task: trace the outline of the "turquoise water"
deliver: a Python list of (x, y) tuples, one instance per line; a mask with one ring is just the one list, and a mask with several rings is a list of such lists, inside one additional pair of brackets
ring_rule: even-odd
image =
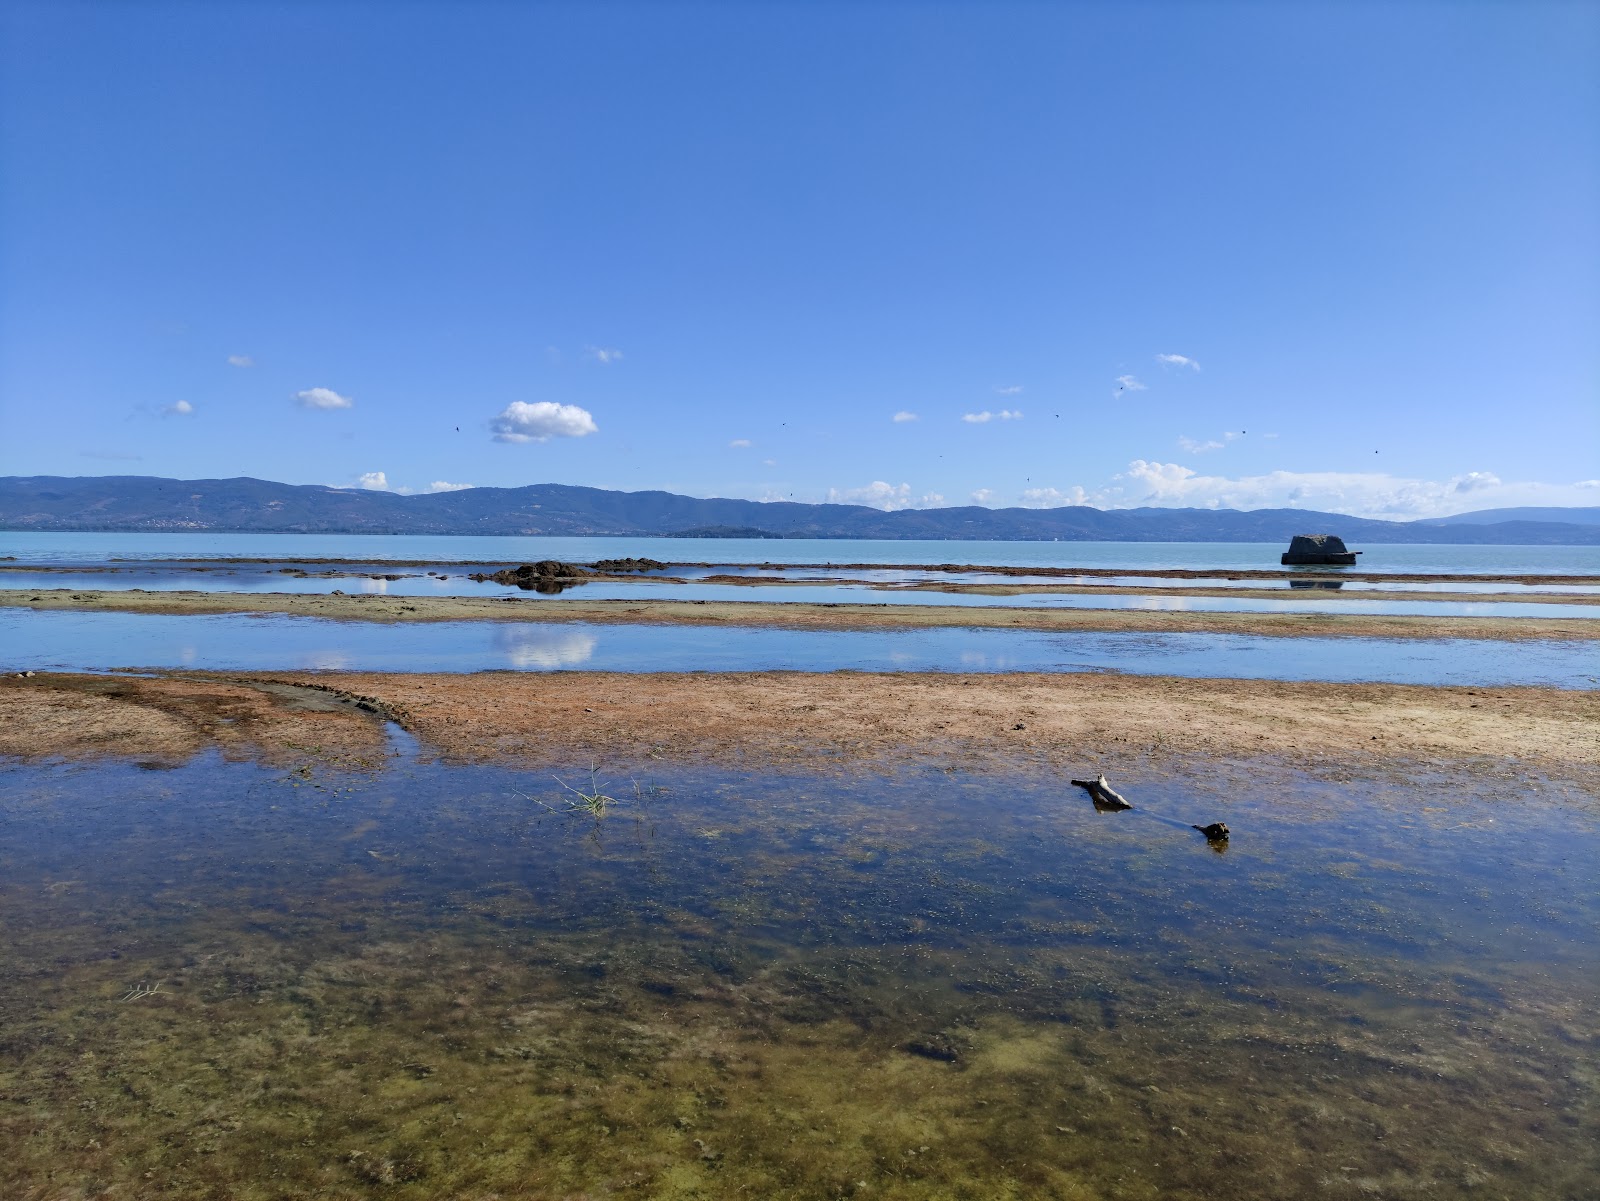
[[(1007, 566), (1090, 567), (1135, 570), (1162, 568), (1237, 570), (1278, 567), (1284, 544), (1208, 543), (1038, 542), (487, 537), (255, 534), (160, 534), (0, 532), (0, 554), (38, 563), (92, 563), (117, 558), (208, 558), (212, 557), (343, 558), (367, 561), (424, 560), (431, 562), (528, 562), (549, 558), (573, 562), (633, 556), (683, 562), (761, 563), (765, 562), (922, 564), (947, 562)], [(1361, 571), (1505, 574), (1600, 574), (1600, 547), (1519, 546), (1379, 545), (1362, 548)]]

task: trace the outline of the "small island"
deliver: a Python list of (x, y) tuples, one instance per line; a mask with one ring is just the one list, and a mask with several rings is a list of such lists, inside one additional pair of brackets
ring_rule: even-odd
[(1340, 537), (1329, 534), (1293, 536), (1290, 547), (1281, 557), (1281, 565), (1333, 565), (1344, 566), (1355, 565), (1357, 556), (1363, 552), (1350, 552)]

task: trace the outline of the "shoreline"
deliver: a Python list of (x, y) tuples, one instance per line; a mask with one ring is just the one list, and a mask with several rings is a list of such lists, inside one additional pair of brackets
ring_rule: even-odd
[(593, 759), (608, 768), (646, 762), (817, 770), (879, 770), (910, 762), (973, 771), (1117, 772), (1201, 765), (1237, 771), (1242, 761), (1273, 759), (1295, 769), (1345, 776), (1417, 766), (1519, 776), (1532, 768), (1600, 782), (1600, 694), (1533, 687), (1444, 687), (1115, 676), (759, 673), (658, 673), (574, 672), (537, 676), (514, 672), (390, 674), (291, 670), (229, 674), (173, 672), (152, 676), (51, 673), (0, 678), (0, 756), (20, 759), (175, 761), (215, 747), (227, 757), (279, 762), (308, 759), (371, 768), (387, 755), (382, 719), (392, 720), (417, 739), (424, 753), (461, 762), (549, 767)]
[(264, 614), (379, 623), (465, 621), (740, 626), (799, 629), (872, 630), (903, 628), (993, 628), (1057, 632), (1207, 633), (1293, 637), (1600, 641), (1600, 621), (1585, 618), (1399, 616), (1395, 615), (1208, 612), (1171, 610), (996, 608), (879, 603), (849, 603), (640, 600), (525, 600), (516, 596), (487, 598), (267, 593), (148, 592), (137, 590), (0, 589), (0, 609), (169, 615)]
[[(983, 574), (1061, 578), (1080, 576), (1107, 578), (1131, 576), (1159, 579), (1300, 580), (1324, 582), (1499, 583), (1546, 585), (1600, 585), (1600, 574), (1375, 572), (1356, 569), (1226, 568), (1076, 567), (958, 564), (954, 563), (924, 564), (851, 562), (839, 563), (736, 562), (731, 561), (663, 562), (665, 569), (735, 567), (783, 571), (816, 570), (859, 571), (917, 571), (946, 574)], [(325, 567), (397, 568), (516, 566), (512, 561), (500, 559), (381, 559), (275, 556), (261, 557), (111, 558), (97, 564), (25, 563), (14, 558), (0, 559), (0, 578), (7, 572), (105, 572), (128, 571), (169, 565), (191, 571), (237, 566), (310, 565)], [(656, 578), (632, 573), (599, 573), (610, 580), (640, 580)]]

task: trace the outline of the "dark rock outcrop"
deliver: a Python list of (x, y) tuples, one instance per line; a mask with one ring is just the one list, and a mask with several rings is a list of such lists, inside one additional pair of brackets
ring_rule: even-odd
[(468, 577), (477, 582), (492, 582), (540, 592), (558, 592), (595, 575), (594, 571), (572, 564), (554, 560), (544, 560), (531, 564), (525, 564), (491, 573), (476, 573)]
[(1328, 534), (1293, 536), (1289, 550), (1281, 556), (1281, 565), (1354, 565), (1359, 552), (1348, 551), (1340, 536)]
[(637, 572), (664, 570), (668, 564), (649, 558), (631, 557), (627, 558), (598, 560), (591, 565), (595, 572), (606, 574), (623, 574)]

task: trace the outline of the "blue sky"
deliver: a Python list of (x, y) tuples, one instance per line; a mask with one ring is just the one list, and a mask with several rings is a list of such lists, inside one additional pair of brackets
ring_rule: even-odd
[(13, 3), (4, 8), (0, 126), (0, 473), (256, 477), (406, 490), (547, 482), (744, 497), (915, 504), (1286, 505), (1404, 518), (1512, 504), (1600, 504), (1600, 7), (1582, 4), (293, 4)]

